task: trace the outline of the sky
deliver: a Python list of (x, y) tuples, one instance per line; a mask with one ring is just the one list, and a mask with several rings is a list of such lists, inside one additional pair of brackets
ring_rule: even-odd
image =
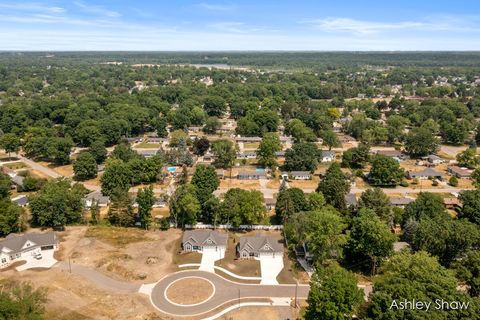
[(480, 50), (480, 1), (446, 0), (349, 1), (337, 0), (238, 0), (234, 1), (130, 0), (93, 0), (61, 1), (57, 0), (11, 1), (0, 0), (0, 50), (64, 51), (69, 50), (81, 51), (94, 50), (170, 51), (275, 50), (349, 51)]

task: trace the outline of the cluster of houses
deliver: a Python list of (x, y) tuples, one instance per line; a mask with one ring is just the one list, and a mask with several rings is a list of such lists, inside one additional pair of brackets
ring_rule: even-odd
[(3, 269), (15, 262), (25, 260), (29, 256), (33, 257), (36, 259), (42, 259), (42, 252), (51, 251), (58, 249), (58, 238), (54, 232), (50, 232), (48, 233), (32, 233), (19, 235), (17, 234), (9, 234), (4, 240), (0, 241), (0, 268)]
[[(268, 256), (269, 257), (274, 257), (283, 256), (284, 250), (283, 244), (276, 238), (272, 236), (258, 235), (253, 236), (242, 236), (236, 246), (236, 256), (240, 259), (251, 259)], [(213, 250), (221, 252), (225, 252), (227, 248), (228, 237), (227, 234), (216, 230), (210, 230), (201, 229), (197, 230), (189, 230), (184, 233), (182, 241), (182, 248), (184, 252), (202, 252), (205, 250)]]

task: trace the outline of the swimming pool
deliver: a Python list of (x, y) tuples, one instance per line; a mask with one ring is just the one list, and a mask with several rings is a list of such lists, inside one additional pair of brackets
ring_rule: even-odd
[(173, 172), (176, 171), (176, 167), (167, 167), (167, 169), (169, 172)]
[(265, 172), (265, 169), (263, 168), (256, 168), (255, 171), (258, 172)]

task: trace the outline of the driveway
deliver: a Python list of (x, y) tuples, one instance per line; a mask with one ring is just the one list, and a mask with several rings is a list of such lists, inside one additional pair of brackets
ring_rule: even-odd
[(214, 248), (204, 248), (202, 252), (202, 256), (200, 265), (199, 270), (201, 270), (214, 273), (214, 265), (215, 261), (219, 260), (224, 258), (225, 254), (225, 251), (221, 249), (217, 250)]
[[(45, 250), (41, 251), (34, 250), (36, 251), (29, 252), (22, 254), (21, 259), (26, 261), (26, 263), (16, 268), (17, 271), (22, 271), (33, 268), (50, 268), (58, 262), (53, 256), (55, 250)], [(37, 259), (33, 256), (33, 252), (40, 252), (42, 256), (42, 259)]]
[(260, 261), (261, 273), (261, 280), (260, 284), (269, 285), (278, 285), (277, 277), (284, 267), (283, 260), (283, 255), (278, 255), (273, 257), (271, 256), (262, 256), (257, 259)]

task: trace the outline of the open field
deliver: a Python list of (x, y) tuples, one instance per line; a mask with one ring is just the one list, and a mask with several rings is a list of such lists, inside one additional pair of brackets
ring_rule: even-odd
[(135, 148), (141, 149), (142, 148), (148, 148), (157, 149), (161, 147), (161, 144), (157, 143), (149, 143), (148, 141), (144, 141), (140, 143), (135, 145)]
[(258, 180), (246, 180), (228, 179), (224, 179), (220, 181), (220, 188), (233, 188), (252, 189), (259, 189), (260, 185)]
[(166, 231), (148, 231), (132, 228), (120, 228), (96, 226), (94, 227), (73, 227), (64, 232), (59, 233), (61, 240), (61, 248), (56, 254), (57, 259), (66, 261), (69, 257), (71, 262), (77, 264), (93, 268), (112, 277), (123, 281), (144, 282), (151, 282), (156, 281), (167, 273), (177, 270), (173, 257), (177, 254), (181, 231), (174, 229)]

